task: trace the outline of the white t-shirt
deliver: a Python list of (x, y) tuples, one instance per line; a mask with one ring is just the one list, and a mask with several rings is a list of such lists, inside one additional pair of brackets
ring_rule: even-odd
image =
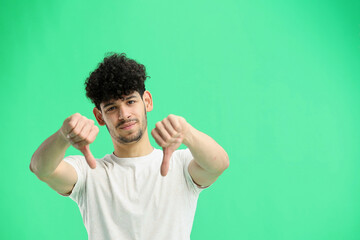
[(163, 178), (160, 173), (160, 169), (163, 157), (163, 151), (155, 148), (152, 153), (146, 156), (131, 158), (119, 158), (112, 154), (107, 154), (103, 159), (97, 159), (97, 165), (96, 169), (91, 169), (83, 156), (69, 156), (63, 159), (74, 167), (78, 175), (78, 180), (69, 196), (78, 204), (88, 235), (89, 240), (163, 240), (189, 240), (199, 194), (203, 189), (194, 183), (188, 171), (188, 166), (193, 157), (189, 149), (175, 151), (172, 155), (168, 174)]

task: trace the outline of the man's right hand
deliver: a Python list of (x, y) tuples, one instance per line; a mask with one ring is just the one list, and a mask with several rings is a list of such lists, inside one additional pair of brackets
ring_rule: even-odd
[(63, 138), (67, 141), (73, 146), (77, 149), (81, 151), (85, 158), (90, 168), (94, 169), (96, 166), (96, 161), (89, 148), (89, 144), (91, 144), (95, 139), (100, 129), (94, 124), (94, 121), (83, 116), (78, 113), (76, 113), (65, 119), (61, 128), (60, 127), (60, 132)]

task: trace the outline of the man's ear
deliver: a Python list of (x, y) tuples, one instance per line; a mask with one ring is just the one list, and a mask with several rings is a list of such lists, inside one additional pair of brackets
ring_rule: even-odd
[(103, 119), (102, 114), (100, 110), (98, 108), (94, 107), (93, 112), (95, 117), (97, 121), (100, 126), (104, 126), (105, 125), (105, 121)]
[(143, 100), (145, 104), (146, 111), (148, 112), (152, 111), (153, 107), (153, 102), (151, 93), (149, 91), (145, 91), (143, 95)]

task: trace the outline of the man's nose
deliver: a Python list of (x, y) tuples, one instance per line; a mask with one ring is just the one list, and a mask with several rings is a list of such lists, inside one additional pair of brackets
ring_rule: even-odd
[(122, 107), (120, 107), (119, 110), (119, 118), (120, 120), (123, 119), (125, 120), (131, 117), (131, 113), (130, 113), (129, 109), (124, 106)]

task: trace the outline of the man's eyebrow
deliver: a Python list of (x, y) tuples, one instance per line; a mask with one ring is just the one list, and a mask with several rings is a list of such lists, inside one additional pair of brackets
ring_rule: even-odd
[[(136, 95), (132, 95), (130, 96), (129, 96), (125, 98), (122, 97), (120, 98), (122, 101), (126, 101), (130, 99), (137, 98), (137, 96)], [(116, 103), (112, 101), (107, 103), (103, 106), (103, 108), (107, 108), (106, 107), (114, 104)]]
[(124, 99), (125, 101), (133, 98), (137, 98), (137, 96), (136, 95), (133, 95), (129, 96)]
[(102, 107), (105, 108), (110, 105), (113, 105), (114, 103), (115, 102), (110, 102), (106, 104)]

